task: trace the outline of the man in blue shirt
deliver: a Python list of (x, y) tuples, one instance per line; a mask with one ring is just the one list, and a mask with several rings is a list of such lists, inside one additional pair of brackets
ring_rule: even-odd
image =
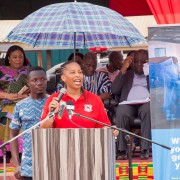
[[(46, 94), (47, 79), (45, 70), (43, 68), (36, 66), (38, 67), (33, 67), (29, 69), (27, 77), (27, 84), (30, 88), (30, 92), (29, 97), (28, 97), (21, 101), (17, 103), (15, 107), (12, 121), (10, 125), (10, 138), (13, 138), (18, 135), (21, 128), (23, 132), (39, 122), (45, 102), (48, 96)], [(10, 143), (12, 156), (15, 167), (15, 171), (14, 174), (17, 179), (24, 180), (32, 180), (32, 141), (31, 132), (27, 132), (29, 133), (25, 133), (22, 137), (23, 145), (23, 149), (21, 163), (20, 162), (18, 151), (18, 146), (17, 139)]]

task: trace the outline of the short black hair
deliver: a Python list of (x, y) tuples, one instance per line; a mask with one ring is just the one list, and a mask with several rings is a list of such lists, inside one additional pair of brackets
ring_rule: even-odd
[[(82, 53), (77, 52), (76, 51), (75, 56), (79, 56), (83, 61), (84, 55)], [(71, 53), (68, 58), (68, 62), (69, 61), (73, 60), (74, 54), (75, 53)]]
[(118, 56), (122, 59), (120, 60), (123, 60), (123, 56), (120, 51), (112, 51), (109, 55), (109, 62), (113, 62), (116, 57)]
[(93, 61), (97, 63), (97, 57), (95, 53), (91, 52), (87, 52), (84, 56), (84, 60), (83, 58), (84, 62), (83, 63), (88, 59), (92, 59)]
[(32, 71), (37, 71), (41, 70), (44, 71), (45, 75), (46, 73), (45, 69), (39, 66), (35, 66), (30, 68), (29, 67), (27, 75), (27, 79), (29, 79), (29, 76)]
[(135, 54), (136, 55), (140, 53), (144, 55), (148, 58), (148, 50), (142, 49), (140, 49), (136, 51)]
[(132, 53), (136, 53), (136, 50), (131, 50), (133, 51), (129, 51), (127, 55), (127, 57), (131, 55)]
[(8, 57), (10, 57), (11, 53), (18, 50), (22, 52), (24, 57), (24, 61), (23, 65), (25, 66), (29, 64), (28, 59), (27, 59), (24, 51), (22, 47), (21, 49), (21, 47), (17, 45), (14, 45), (10, 47), (7, 52), (5, 58), (5, 66), (10, 66), (9, 60)]

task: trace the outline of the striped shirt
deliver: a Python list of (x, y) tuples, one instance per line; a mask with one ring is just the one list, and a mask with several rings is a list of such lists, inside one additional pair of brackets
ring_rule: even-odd
[(109, 78), (107, 74), (103, 72), (99, 72), (97, 71), (91, 76), (85, 76), (84, 74), (84, 78), (83, 87), (87, 90), (97, 95), (99, 95), (105, 93), (110, 93), (111, 95), (111, 87), (112, 83)]

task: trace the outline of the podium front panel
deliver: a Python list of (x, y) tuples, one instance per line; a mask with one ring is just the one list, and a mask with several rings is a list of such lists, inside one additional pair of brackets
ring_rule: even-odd
[(115, 143), (114, 138), (112, 134), (112, 129), (104, 128), (106, 129), (100, 129), (96, 128), (94, 129), (36, 129), (32, 130), (32, 137), (33, 171), (33, 179), (36, 180), (115, 180)]

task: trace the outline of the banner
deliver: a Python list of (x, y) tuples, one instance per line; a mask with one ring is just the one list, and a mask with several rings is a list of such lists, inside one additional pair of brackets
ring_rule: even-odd
[(171, 147), (171, 150), (163, 149), (165, 148), (152, 144), (153, 152), (153, 158), (154, 180), (180, 180), (180, 25), (172, 26), (168, 25), (164, 26), (149, 27), (148, 30), (149, 34), (148, 35), (149, 65), (149, 71), (151, 107), (151, 114), (152, 136), (152, 140), (165, 145)]

